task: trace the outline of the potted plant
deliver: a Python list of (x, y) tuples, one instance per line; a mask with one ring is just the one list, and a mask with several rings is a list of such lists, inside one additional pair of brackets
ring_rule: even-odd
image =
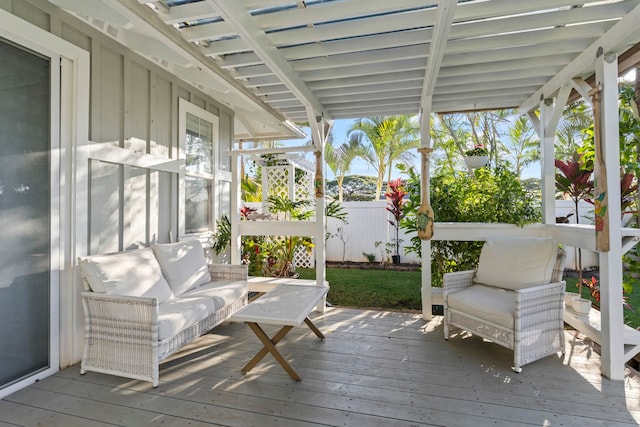
[(597, 284), (597, 279), (592, 276), (590, 280), (580, 278), (577, 283), (578, 289), (578, 297), (573, 297), (571, 301), (571, 307), (576, 313), (580, 314), (585, 315), (589, 314), (592, 305), (592, 301), (590, 299), (582, 297), (582, 290), (583, 286), (590, 289), (593, 296), (597, 293), (597, 300), (599, 300), (599, 287)]
[[(595, 302), (596, 306), (599, 307), (600, 295), (599, 280), (593, 276), (589, 279), (582, 279), (578, 284), (580, 291), (583, 286), (588, 289), (591, 296)], [(592, 305), (592, 301), (588, 299), (584, 298), (574, 298), (574, 305), (576, 300), (580, 299), (589, 302), (587, 303), (580, 302), (578, 307), (573, 306), (574, 311), (578, 312), (580, 314), (588, 314), (590, 311)], [(632, 306), (630, 305), (626, 296), (623, 296), (622, 302), (624, 308), (631, 310)]]
[(388, 190), (385, 194), (388, 201), (388, 205), (385, 209), (392, 214), (394, 220), (387, 220), (394, 227), (395, 235), (394, 241), (395, 247), (395, 253), (392, 257), (392, 261), (395, 265), (400, 264), (400, 255), (399, 253), (401, 240), (399, 238), (399, 232), (400, 222), (404, 216), (404, 213), (402, 209), (404, 202), (404, 198), (407, 194), (400, 178), (388, 182)]
[(483, 144), (476, 144), (473, 149), (465, 151), (464, 156), (464, 160), (468, 167), (473, 169), (482, 167), (487, 164), (489, 159), (488, 155), (488, 151)]

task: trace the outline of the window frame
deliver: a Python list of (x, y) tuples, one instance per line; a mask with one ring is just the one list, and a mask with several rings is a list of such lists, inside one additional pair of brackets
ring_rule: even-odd
[[(199, 107), (191, 103), (184, 99), (180, 98), (179, 103), (178, 138), (178, 159), (185, 159), (185, 164), (181, 167), (179, 176), (178, 203), (178, 210), (179, 236), (195, 236), (215, 230), (215, 221), (219, 214), (220, 207), (219, 198), (218, 185), (220, 166), (220, 132), (219, 117), (214, 114)], [(187, 117), (188, 113), (212, 124), (212, 133), (211, 137), (212, 143), (212, 156), (211, 173), (188, 172), (186, 168), (186, 149), (187, 127)], [(187, 210), (186, 195), (186, 181), (187, 177), (192, 177), (209, 181), (210, 189), (210, 199), (208, 207), (209, 223), (206, 230), (186, 231), (186, 214)]]

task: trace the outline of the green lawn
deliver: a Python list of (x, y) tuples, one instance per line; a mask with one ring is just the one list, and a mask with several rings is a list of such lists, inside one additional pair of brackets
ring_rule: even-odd
[[(331, 287), (327, 300), (334, 305), (365, 308), (421, 310), (421, 272), (382, 270), (341, 269), (327, 268), (327, 278)], [(635, 328), (640, 327), (640, 285), (636, 285), (628, 298), (633, 310), (624, 310), (625, 323)], [(302, 279), (315, 279), (315, 269), (297, 269)], [(568, 292), (577, 292), (576, 278), (566, 278)], [(582, 294), (587, 295), (586, 289)]]
[[(402, 309), (421, 310), (421, 272), (381, 270), (341, 269), (327, 268), (327, 279), (331, 287), (327, 298), (329, 302), (335, 305), (365, 308), (394, 309)], [(296, 269), (302, 279), (315, 279), (315, 269)]]

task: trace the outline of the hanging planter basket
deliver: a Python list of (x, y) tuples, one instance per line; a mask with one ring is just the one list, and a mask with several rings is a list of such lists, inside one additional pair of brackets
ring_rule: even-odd
[(486, 156), (466, 156), (464, 159), (467, 166), (472, 169), (476, 169), (485, 166), (488, 162), (490, 157)]

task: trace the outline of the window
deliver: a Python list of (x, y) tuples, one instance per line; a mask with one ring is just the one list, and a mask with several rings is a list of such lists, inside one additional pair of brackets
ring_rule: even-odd
[(179, 133), (180, 137), (179, 158), (185, 159), (184, 174), (181, 178), (180, 223), (180, 234), (191, 234), (214, 230), (216, 213), (218, 207), (216, 203), (215, 181), (218, 158), (218, 118), (212, 114), (180, 98), (180, 108)]

